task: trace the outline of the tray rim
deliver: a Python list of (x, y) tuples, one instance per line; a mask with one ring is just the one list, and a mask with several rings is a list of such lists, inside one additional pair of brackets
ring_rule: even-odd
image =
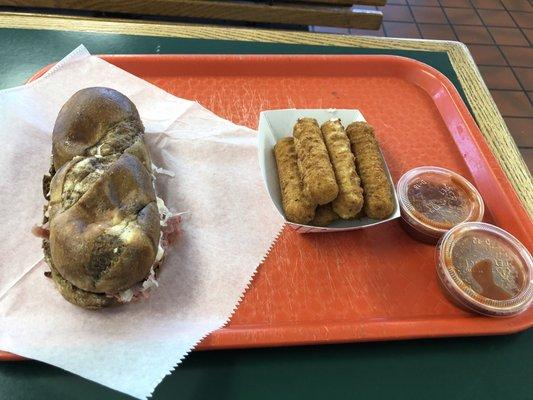
[[(485, 160), (489, 167), (495, 167), (499, 175), (503, 175), (503, 180), (512, 190), (512, 202), (519, 205), (522, 214), (526, 216), (531, 226), (531, 219), (525, 206), (488, 145), (484, 136), (453, 84), (444, 74), (432, 67), (422, 62), (406, 57), (391, 55), (335, 55), (313, 54), (253, 55), (173, 54), (157, 55), (149, 54), (97, 55), (109, 62), (124, 60), (179, 59), (188, 59), (192, 60), (204, 58), (215, 59), (272, 59), (295, 58), (305, 59), (312, 58), (331, 60), (342, 58), (361, 59), (400, 59), (429, 70), (435, 75), (446, 89), (453, 102), (470, 131), (470, 135), (484, 157), (489, 159)], [(533, 318), (524, 319), (520, 316), (522, 320), (518, 323), (507, 324), (503, 330), (489, 323), (487, 327), (472, 329), (467, 332), (460, 329), (443, 334), (437, 331), (423, 334), (415, 334), (401, 331), (394, 335), (383, 333), (364, 334), (354, 337), (340, 332), (335, 337), (301, 340), (296, 339), (291, 334), (291, 340), (285, 341), (253, 338), (242, 341), (247, 335), (241, 335), (240, 342), (234, 342), (231, 338), (236, 332), (246, 330), (246, 325), (235, 328), (223, 327), (215, 331), (197, 346), (198, 350), (262, 347), (271, 347), (291, 345), (301, 345), (369, 341), (379, 341), (443, 337), (511, 334), (533, 327)], [(360, 322), (357, 326), (358, 331), (372, 331), (374, 325), (383, 326), (383, 321), (378, 322), (368, 319)], [(9, 353), (0, 350), (0, 361), (9, 361), (24, 360), (24, 357)], [(394, 325), (399, 322), (404, 324), (408, 321), (411, 326), (420, 324), (420, 320), (406, 319), (388, 320), (385, 325)], [(52, 63), (42, 68), (29, 78), (27, 83), (31, 82), (40, 77), (56, 63)], [(337, 330), (353, 330), (354, 323), (334, 324), (328, 325)], [(261, 332), (270, 332), (270, 336), (280, 336), (275, 334), (281, 325), (275, 327), (262, 327)], [(464, 320), (470, 322), (480, 320), (491, 321), (485, 317), (474, 317), (466, 313), (469, 317)], [(287, 325), (282, 328), (288, 330), (292, 329), (299, 330), (306, 325)], [(431, 316), (433, 320), (441, 322), (443, 326), (447, 325), (444, 318), (435, 318)], [(532, 308), (527, 313), (533, 317)], [(427, 324), (427, 318), (421, 324)], [(316, 324), (309, 324), (316, 328)]]
[[(487, 149), (492, 160), (487, 160), (495, 166), (498, 171), (503, 173), (503, 181), (507, 183), (511, 188), (518, 201), (520, 208), (526, 211), (529, 220), (533, 219), (533, 215), (528, 212), (528, 204), (523, 201), (518, 191), (497, 159), (495, 154), (488, 144), (488, 140), (481, 130), (481, 128), (468, 109), (453, 83), (443, 74), (439, 71), (431, 66), (420, 61), (407, 57), (383, 54), (370, 55), (348, 54), (339, 55), (333, 54), (156, 54), (97, 54), (96, 56), (112, 63), (112, 60), (134, 60), (141, 58), (148, 60), (166, 60), (179, 59), (192, 60), (200, 58), (224, 60), (229, 59), (275, 59), (294, 58), (298, 59), (313, 58), (319, 60), (359, 58), (360, 59), (376, 59), (381, 58), (397, 60), (415, 65), (429, 72), (438, 78), (454, 101), (454, 104), (470, 129), (473, 130), (476, 137), (476, 144), (480, 145), (485, 148), (481, 151), (486, 158)], [(29, 83), (39, 78), (47, 72), (56, 63), (51, 63), (38, 70), (25, 83)]]

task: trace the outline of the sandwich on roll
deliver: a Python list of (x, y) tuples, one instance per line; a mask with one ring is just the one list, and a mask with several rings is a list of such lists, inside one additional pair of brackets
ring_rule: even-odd
[[(51, 270), (51, 277), (62, 296), (71, 303), (89, 309), (95, 309), (127, 302), (152, 286), (157, 286), (155, 274), (163, 256), (161, 211), (162, 201), (156, 197), (150, 154), (143, 140), (144, 129), (135, 105), (124, 95), (113, 89), (102, 87), (93, 87), (79, 90), (62, 107), (55, 122), (52, 141), (52, 167), (43, 182), (44, 197), (49, 201), (45, 208), (44, 222), (39, 233), (44, 237), (43, 244), (46, 261)], [(169, 217), (165, 207), (164, 216)]]

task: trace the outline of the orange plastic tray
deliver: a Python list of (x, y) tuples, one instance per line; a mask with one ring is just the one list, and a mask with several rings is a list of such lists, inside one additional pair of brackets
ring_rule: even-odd
[[(166, 55), (154, 56), (102, 56), (108, 61), (180, 97), (196, 100), (219, 115), (236, 123), (256, 128), (260, 111), (266, 109), (289, 108), (357, 108), (374, 127), (395, 182), (406, 171), (419, 165), (437, 165), (456, 171), (467, 178), (477, 186), (486, 203), (486, 221), (500, 226), (518, 237), (528, 248), (532, 247), (533, 224), (484, 140), (482, 135), (452, 83), (435, 69), (412, 59), (386, 55), (366, 56), (261, 56), (202, 56)], [(250, 289), (229, 324), (213, 333), (201, 343), (200, 349), (253, 347), (452, 336), (502, 334), (523, 330), (533, 325), (533, 308), (515, 318), (497, 319), (479, 316), (463, 311), (450, 303), (439, 288), (434, 263), (435, 247), (412, 240), (401, 228), (398, 220), (373, 228), (343, 233), (301, 235), (286, 228), (257, 274)], [(2, 358), (13, 357), (3, 353)], [(40, 76), (45, 69), (32, 78)]]

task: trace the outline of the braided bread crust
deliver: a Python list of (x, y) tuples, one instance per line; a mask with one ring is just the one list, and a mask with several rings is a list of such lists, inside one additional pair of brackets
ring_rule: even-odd
[(98, 308), (118, 303), (109, 297), (142, 281), (148, 276), (156, 258), (160, 237), (160, 219), (153, 182), (150, 156), (143, 139), (144, 128), (134, 104), (126, 96), (112, 89), (96, 87), (84, 89), (74, 94), (60, 110), (54, 129), (52, 150), (53, 164), (50, 191), (49, 214), (50, 238), (45, 250), (55, 283), (62, 295), (70, 302), (88, 308)]

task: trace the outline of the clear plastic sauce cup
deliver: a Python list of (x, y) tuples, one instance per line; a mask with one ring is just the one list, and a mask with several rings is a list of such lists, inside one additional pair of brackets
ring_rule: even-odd
[(484, 214), (484, 203), (478, 191), (470, 182), (455, 172), (439, 167), (424, 166), (415, 168), (404, 174), (398, 182), (397, 190), (403, 224), (409, 234), (419, 240), (430, 243), (436, 243), (443, 234), (453, 227), (464, 222), (481, 221)]
[(531, 255), (527, 248), (512, 235), (500, 228), (486, 223), (477, 222), (459, 224), (448, 231), (438, 243), (436, 252), (437, 272), (440, 282), (450, 298), (458, 304), (468, 309), (485, 315), (502, 317), (515, 315), (527, 310), (533, 299), (533, 263)]

